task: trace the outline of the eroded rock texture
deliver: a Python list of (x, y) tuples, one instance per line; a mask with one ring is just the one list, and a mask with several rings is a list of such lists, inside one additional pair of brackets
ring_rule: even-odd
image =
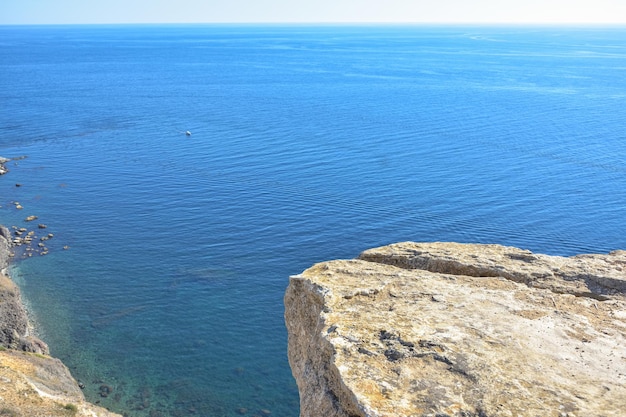
[(626, 251), (618, 251), (605, 255), (583, 255), (567, 258), (535, 254), (512, 247), (447, 243), (420, 244), (407, 242), (365, 251), (357, 260), (340, 260), (318, 264), (291, 279), (285, 297), (285, 317), (289, 335), (289, 360), (300, 391), (302, 417), (413, 416), (625, 416), (626, 405)]
[(82, 392), (66, 367), (57, 359), (44, 355), (12, 350), (0, 351), (0, 416), (27, 417), (122, 417), (118, 414), (112, 413), (105, 409), (86, 402)]

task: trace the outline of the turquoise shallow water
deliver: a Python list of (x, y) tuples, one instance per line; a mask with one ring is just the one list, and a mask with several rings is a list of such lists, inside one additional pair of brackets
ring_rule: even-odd
[(622, 28), (545, 28), (353, 26), (198, 26), (70, 26), (0, 27), (0, 156), (28, 158), (9, 163), (10, 173), (0, 178), (0, 222), (32, 228), (23, 218), (36, 214), (55, 236), (46, 243), (51, 253), (15, 262), (11, 273), (21, 286), (41, 335), (84, 385), (87, 398), (128, 416), (237, 416), (243, 408), (250, 417), (268, 409), (274, 417), (298, 415), (298, 393), (287, 363), (282, 297), (290, 276), (322, 260), (353, 257), (366, 248), (404, 240), (497, 243), (558, 255), (626, 249), (626, 133), (626, 31)]

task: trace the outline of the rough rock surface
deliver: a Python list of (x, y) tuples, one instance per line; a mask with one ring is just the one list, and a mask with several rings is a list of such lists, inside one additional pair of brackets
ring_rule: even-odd
[(122, 417), (102, 408), (86, 402), (82, 392), (66, 367), (57, 359), (47, 356), (48, 348), (44, 342), (29, 334), (30, 329), (27, 314), (22, 304), (18, 287), (5, 275), (10, 249), (7, 241), (10, 237), (8, 230), (0, 225), (0, 416), (23, 417), (54, 417), (58, 416), (97, 417)]
[(80, 389), (67, 368), (57, 359), (48, 356), (11, 350), (0, 351), (0, 416), (27, 417), (54, 417), (58, 416), (95, 417), (122, 417), (102, 408), (86, 402)]
[(625, 416), (626, 405), (626, 251), (616, 251), (606, 255), (581, 255), (569, 258), (541, 255), (511, 247), (448, 243), (422, 244), (407, 242), (366, 251), (355, 260), (343, 260), (321, 263), (291, 278), (285, 297), (285, 316), (289, 339), (289, 360), (300, 391), (302, 417), (413, 416), (587, 416)]

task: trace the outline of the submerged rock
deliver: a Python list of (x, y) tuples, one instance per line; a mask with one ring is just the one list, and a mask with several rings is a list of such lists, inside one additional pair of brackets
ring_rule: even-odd
[(626, 406), (626, 251), (617, 251), (607, 255), (581, 255), (570, 258), (542, 255), (504, 246), (445, 243), (420, 244), (407, 242), (366, 251), (357, 260), (340, 260), (318, 264), (291, 278), (285, 296), (285, 318), (288, 331), (289, 361), (300, 391), (302, 417), (429, 416), (622, 416)]

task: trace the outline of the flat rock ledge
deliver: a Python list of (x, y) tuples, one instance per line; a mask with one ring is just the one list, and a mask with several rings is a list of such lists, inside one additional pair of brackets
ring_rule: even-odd
[(78, 383), (74, 380), (66, 366), (59, 360), (48, 355), (48, 348), (46, 344), (31, 334), (32, 330), (28, 322), (28, 317), (21, 300), (19, 289), (6, 274), (6, 269), (11, 252), (10, 233), (5, 227), (0, 226), (0, 416), (21, 417), (122, 417), (86, 401)]
[(366, 251), (356, 259), (320, 263), (291, 278), (285, 296), (285, 318), (288, 331), (289, 361), (300, 392), (301, 417), (478, 416), (556, 416), (561, 417), (626, 416), (626, 251), (616, 251), (609, 254), (560, 257), (537, 254), (516, 248), (493, 245), (405, 242)]

